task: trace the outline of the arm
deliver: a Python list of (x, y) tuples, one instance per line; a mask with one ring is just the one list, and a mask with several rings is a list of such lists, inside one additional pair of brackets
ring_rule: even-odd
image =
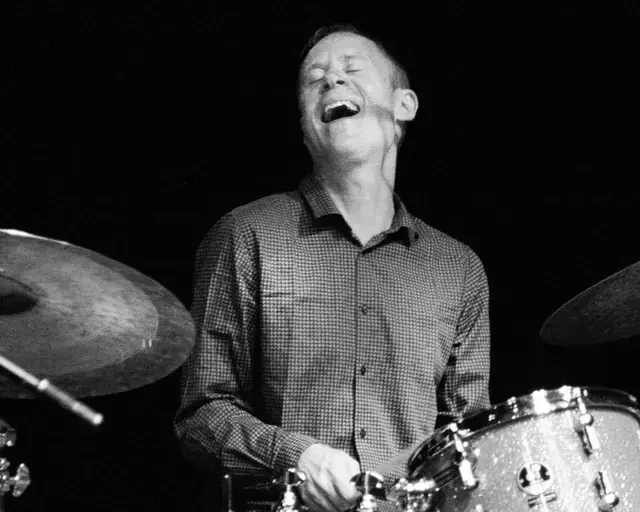
[(470, 251), (466, 263), (465, 280), (455, 337), (446, 370), (438, 388), (438, 426), (490, 407), (489, 393), (490, 351), (489, 296), (487, 279), (482, 263), (476, 254)]
[(253, 349), (259, 342), (258, 282), (259, 276), (258, 259), (254, 234), (249, 227), (241, 225), (231, 213), (222, 218), (209, 233), (199, 248), (196, 258), (194, 292), (191, 311), (196, 327), (196, 340), (194, 349), (182, 369), (180, 408), (175, 419), (175, 431), (187, 458), (193, 463), (210, 471), (218, 463), (224, 470), (237, 475), (264, 477), (296, 465), (300, 454), (308, 447), (317, 441), (305, 435), (287, 432), (278, 426), (266, 424), (254, 415), (252, 396), (254, 389), (254, 372)]

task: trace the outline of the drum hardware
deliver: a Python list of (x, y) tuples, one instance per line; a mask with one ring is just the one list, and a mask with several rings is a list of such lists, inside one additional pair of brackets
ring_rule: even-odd
[[(575, 401), (577, 405), (579, 414), (577, 430), (581, 435), (585, 452), (590, 456), (598, 456), (601, 452), (601, 445), (594, 426), (595, 421), (593, 415), (589, 413), (583, 398), (585, 391), (579, 388), (575, 389)], [(620, 500), (617, 494), (612, 490), (613, 486), (609, 477), (604, 470), (599, 470), (595, 482), (599, 497), (598, 506), (601, 511), (608, 511), (617, 506)]]
[(366, 471), (356, 475), (351, 479), (351, 483), (361, 494), (355, 506), (351, 510), (355, 512), (375, 512), (378, 508), (377, 499), (386, 500), (386, 493), (384, 485), (384, 478), (378, 473), (370, 471)]
[(580, 415), (578, 419), (578, 424), (577, 431), (581, 434), (584, 448), (587, 454), (591, 455), (600, 451), (601, 447), (594, 425), (594, 417), (588, 412), (582, 396), (583, 390), (577, 390), (575, 399)]
[(273, 512), (302, 512), (307, 510), (300, 499), (298, 487), (306, 482), (306, 475), (302, 472), (294, 468), (290, 468), (286, 470), (281, 478), (274, 479), (273, 484), (282, 488), (281, 497), (280, 501), (273, 508)]
[(224, 512), (235, 512), (233, 502), (233, 489), (232, 478), (230, 474), (225, 474), (223, 477), (221, 486), (222, 502)]
[(0, 451), (4, 446), (13, 447), (17, 439), (16, 433), (14, 429), (5, 423), (0, 420), (1, 424), (0, 429)]
[(68, 410), (94, 426), (99, 426), (103, 420), (103, 415), (95, 411), (55, 386), (46, 379), (39, 379), (6, 358), (0, 354), (0, 369), (6, 372), (12, 377), (17, 379), (26, 387), (52, 400), (62, 407)]
[(596, 485), (600, 498), (598, 502), (599, 509), (604, 512), (612, 510), (617, 506), (620, 500), (617, 494), (611, 490), (612, 488), (611, 482), (607, 474), (603, 471), (599, 471), (596, 481)]
[(21, 463), (18, 467), (15, 474), (12, 478), (9, 473), (10, 463), (6, 458), (0, 458), (0, 496), (11, 490), (14, 497), (18, 497), (22, 495), (30, 483), (30, 474), (29, 470), (25, 464)]
[(420, 478), (413, 480), (409, 480), (405, 478), (399, 478), (387, 492), (387, 500), (393, 503), (402, 510), (406, 512), (430, 512), (434, 509), (437, 499), (438, 488), (436, 482), (432, 479), (424, 478)]
[(479, 485), (479, 481), (474, 472), (474, 465), (477, 461), (477, 457), (469, 447), (469, 443), (462, 441), (457, 423), (452, 423), (448, 426), (451, 433), (451, 440), (453, 441), (456, 452), (455, 458), (459, 474), (465, 490), (470, 490), (474, 489)]
[[(20, 497), (31, 483), (29, 468), (23, 462), (19, 465), (14, 476), (10, 476), (10, 468), (11, 464), (7, 458), (1, 456), (0, 461), (0, 511), (3, 511), (3, 504), (4, 494), (11, 491), (13, 497)], [(17, 438), (15, 430), (3, 421), (0, 430), (0, 449), (13, 446)]]

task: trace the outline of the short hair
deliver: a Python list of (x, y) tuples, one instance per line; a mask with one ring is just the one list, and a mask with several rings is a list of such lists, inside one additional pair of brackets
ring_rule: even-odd
[(391, 78), (391, 84), (394, 89), (399, 88), (410, 88), (409, 76), (405, 68), (388, 50), (379, 39), (373, 37), (369, 34), (364, 32), (352, 24), (344, 23), (339, 23), (319, 28), (307, 41), (302, 51), (300, 58), (300, 67), (313, 47), (323, 39), (334, 33), (347, 33), (360, 36), (374, 43), (385, 58), (392, 64), (393, 72)]
[[(408, 89), (410, 88), (409, 76), (407, 70), (389, 50), (385, 46), (380, 40), (361, 30), (354, 25), (349, 23), (338, 23), (319, 28), (315, 32), (307, 41), (302, 50), (299, 61), (299, 65), (296, 90), (299, 104), (301, 89), (301, 76), (300, 71), (303, 63), (312, 48), (322, 40), (332, 34), (339, 33), (344, 33), (353, 34), (364, 38), (374, 43), (383, 56), (391, 63), (392, 70), (391, 77), (391, 86), (394, 90), (399, 88)], [(398, 144), (398, 149), (401, 145), (406, 131), (406, 122), (400, 122), (401, 134)]]

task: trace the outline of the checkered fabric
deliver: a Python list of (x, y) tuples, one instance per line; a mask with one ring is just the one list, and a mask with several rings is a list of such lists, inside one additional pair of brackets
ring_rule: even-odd
[(181, 406), (175, 420), (176, 433), (186, 451), (218, 461), (232, 474), (268, 478), (296, 465), (300, 454), (311, 444), (322, 441), (359, 459), (362, 470), (372, 470), (433, 431), (438, 414), (450, 420), (489, 407), (489, 333), (488, 286), (483, 266), (472, 249), (411, 216), (396, 195), (392, 228), (361, 246), (323, 187), (311, 174), (303, 179), (298, 190), (267, 197), (227, 213), (210, 231), (197, 251), (192, 312), (197, 328), (196, 346), (183, 367)]

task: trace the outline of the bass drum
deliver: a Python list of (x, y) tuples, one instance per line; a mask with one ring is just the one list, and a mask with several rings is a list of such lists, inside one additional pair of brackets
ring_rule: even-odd
[(436, 480), (436, 505), (427, 509), (442, 512), (529, 512), (533, 511), (592, 512), (611, 510), (618, 512), (640, 512), (640, 413), (637, 400), (629, 394), (612, 389), (565, 386), (554, 390), (540, 390), (524, 396), (512, 398), (485, 411), (439, 429), (414, 452), (408, 463), (409, 480)]

